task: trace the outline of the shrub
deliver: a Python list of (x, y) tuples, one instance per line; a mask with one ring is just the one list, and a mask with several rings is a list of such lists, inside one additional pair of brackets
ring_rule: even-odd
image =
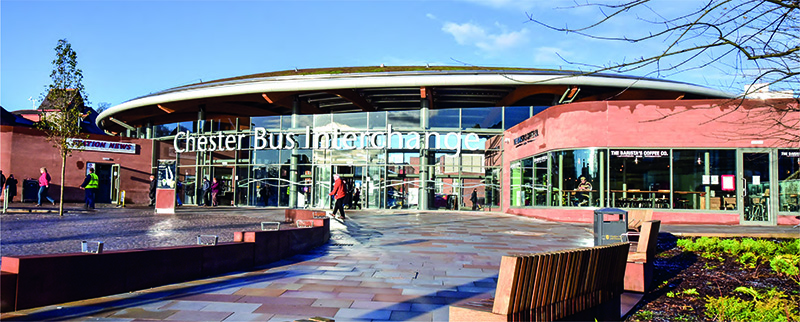
[(783, 275), (788, 277), (800, 285), (800, 255), (786, 254), (778, 255), (770, 260), (770, 264), (771, 268), (779, 274)]
[(749, 301), (731, 296), (725, 296), (717, 298), (709, 296), (706, 297), (706, 316), (712, 319), (722, 321), (795, 321), (800, 319), (800, 313), (796, 304), (797, 299), (786, 295), (782, 292), (772, 289), (762, 293), (750, 287), (738, 287), (735, 291), (753, 296), (753, 300)]

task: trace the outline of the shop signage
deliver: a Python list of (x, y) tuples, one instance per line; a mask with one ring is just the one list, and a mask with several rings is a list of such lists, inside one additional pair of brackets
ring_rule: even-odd
[(800, 158), (800, 151), (780, 151), (780, 157), (796, 158)]
[(610, 155), (615, 157), (642, 158), (652, 158), (669, 157), (669, 150), (611, 150)]
[(527, 144), (528, 143), (534, 141), (538, 138), (539, 134), (538, 128), (534, 130), (520, 136), (514, 139), (514, 143), (516, 147)]
[(68, 138), (67, 142), (77, 150), (92, 151), (98, 151), (118, 153), (136, 154), (136, 144), (92, 140)]
[(216, 151), (230, 151), (248, 149), (251, 136), (254, 150), (300, 149), (337, 150), (373, 149), (387, 149), (387, 142), (397, 142), (397, 146), (406, 149), (419, 149), (421, 142), (436, 142), (437, 147), (455, 151), (457, 157), (463, 149), (473, 151), (478, 149), (480, 140), (477, 134), (469, 133), (465, 135), (455, 132), (450, 132), (443, 135), (437, 132), (396, 132), (392, 130), (392, 126), (388, 124), (387, 131), (343, 132), (337, 129), (332, 131), (314, 132), (310, 127), (306, 127), (304, 142), (299, 142), (298, 133), (272, 133), (261, 127), (255, 127), (250, 134), (225, 134), (221, 132), (204, 135), (185, 132), (178, 132), (174, 139), (175, 149), (177, 153)]

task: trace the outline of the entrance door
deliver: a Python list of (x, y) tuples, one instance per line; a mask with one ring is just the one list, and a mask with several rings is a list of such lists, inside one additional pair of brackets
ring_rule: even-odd
[[(97, 192), (95, 198), (95, 203), (110, 203), (112, 200), (112, 188), (114, 185), (114, 181), (112, 168), (112, 164), (94, 163), (87, 163), (87, 172), (89, 168), (95, 168), (95, 173), (98, 177), (98, 187)], [(117, 174), (119, 171), (117, 168)]]
[(772, 205), (770, 194), (772, 180), (770, 171), (773, 158), (771, 153), (758, 150), (745, 149), (739, 152), (739, 160), (740, 160), (737, 190), (742, 207), (738, 207), (740, 214), (740, 223), (744, 225), (776, 225), (776, 210)]
[(120, 187), (120, 164), (113, 164), (111, 168), (111, 188), (110, 195), (111, 203), (115, 204), (119, 204), (119, 199), (120, 195), (119, 191)]

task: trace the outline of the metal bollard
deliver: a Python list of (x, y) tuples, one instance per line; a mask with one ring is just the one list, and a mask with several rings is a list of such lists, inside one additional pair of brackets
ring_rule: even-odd
[(198, 235), (197, 238), (197, 244), (200, 245), (205, 245), (210, 246), (217, 245), (218, 240), (218, 236), (216, 235)]
[[(104, 242), (100, 241), (85, 241), (85, 240), (81, 242), (81, 252), (86, 253), (101, 254), (103, 250), (103, 248)], [(90, 247), (90, 246), (94, 245), (94, 248)]]

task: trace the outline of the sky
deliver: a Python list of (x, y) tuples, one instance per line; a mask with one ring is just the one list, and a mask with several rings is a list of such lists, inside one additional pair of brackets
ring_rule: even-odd
[[(574, 6), (572, 1), (451, 0), (361, 1), (38, 1), (1, 0), (0, 5), (0, 105), (10, 111), (37, 108), (41, 95), (49, 82), (58, 39), (67, 39), (76, 52), (90, 106), (96, 107), (104, 103), (113, 106), (138, 97), (178, 86), (229, 77), (276, 71), (319, 67), (432, 65), (543, 68), (573, 70), (586, 70), (657, 52), (663, 44), (636, 44), (590, 39), (577, 34), (552, 31), (530, 21), (528, 15), (558, 26), (578, 26), (603, 17), (596, 8)], [(739, 93), (730, 83), (724, 69), (706, 68), (673, 75), (659, 75), (640, 70), (627, 75), (657, 77), (686, 82)], [(603, 34), (619, 35), (650, 29), (642, 19), (615, 20), (597, 31)], [(694, 2), (664, 1), (651, 5), (652, 12), (667, 13), (678, 8), (675, 3), (693, 4)]]

